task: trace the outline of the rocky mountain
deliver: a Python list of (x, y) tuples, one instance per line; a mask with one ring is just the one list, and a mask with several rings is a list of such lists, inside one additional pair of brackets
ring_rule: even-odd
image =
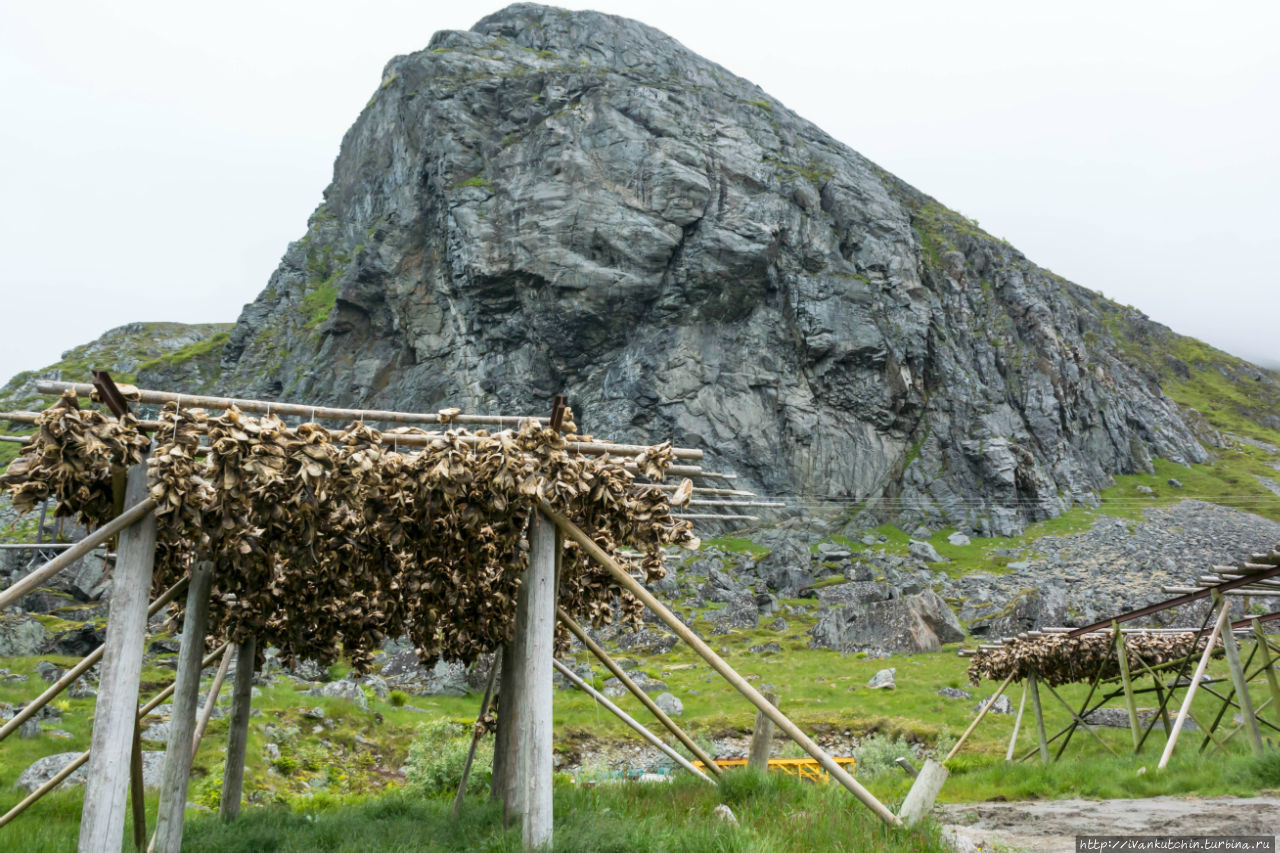
[[(1201, 346), (1052, 273), (835, 140), (751, 84), (641, 23), (601, 14), (519, 3), (484, 19), (468, 32), (438, 32), (425, 50), (391, 60), (372, 98), (343, 141), (323, 203), (234, 328), (210, 333), (200, 359), (140, 365), (140, 381), (171, 387), (369, 407), (541, 412), (554, 393), (568, 392), (585, 430), (621, 440), (675, 439), (711, 450), (713, 467), (730, 469), (761, 492), (985, 534), (1008, 534), (1095, 496), (1117, 474), (1150, 471), (1154, 456), (1182, 463), (1205, 461), (1222, 428), (1274, 430), (1280, 377)], [(1208, 409), (1219, 387), (1241, 390), (1206, 417), (1185, 407)]]

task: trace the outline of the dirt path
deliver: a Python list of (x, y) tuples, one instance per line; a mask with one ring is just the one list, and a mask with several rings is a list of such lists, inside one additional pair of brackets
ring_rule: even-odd
[(1142, 799), (1094, 801), (1080, 799), (1023, 802), (951, 804), (938, 807), (939, 818), (958, 838), (970, 840), (979, 850), (992, 850), (992, 842), (1017, 849), (1047, 853), (1074, 852), (1076, 835), (1273, 835), (1280, 833), (1280, 797), (1230, 798), (1203, 798), (1157, 797)]

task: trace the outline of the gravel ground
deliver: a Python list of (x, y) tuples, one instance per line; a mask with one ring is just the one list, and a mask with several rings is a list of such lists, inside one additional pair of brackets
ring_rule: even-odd
[(937, 807), (934, 812), (958, 841), (957, 850), (996, 850), (996, 845), (1039, 853), (1065, 853), (1075, 850), (1076, 835), (1189, 835), (1212, 836), (1234, 835), (1275, 836), (1280, 830), (1280, 798), (1267, 796), (1248, 798), (1201, 798), (1159, 797), (1142, 799), (1093, 801), (1079, 799), (998, 803), (951, 804)]

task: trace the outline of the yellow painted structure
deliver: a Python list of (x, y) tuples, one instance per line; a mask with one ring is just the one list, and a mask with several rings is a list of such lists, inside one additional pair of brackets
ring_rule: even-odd
[[(826, 784), (830, 781), (828, 773), (815, 758), (807, 757), (803, 758), (771, 758), (768, 764), (769, 770), (776, 770), (814, 782)], [(747, 758), (716, 758), (714, 763), (723, 768), (747, 767), (748, 762)], [(853, 776), (855, 759), (851, 757), (833, 757), (834, 761)], [(704, 770), (702, 762), (693, 761), (694, 766)]]

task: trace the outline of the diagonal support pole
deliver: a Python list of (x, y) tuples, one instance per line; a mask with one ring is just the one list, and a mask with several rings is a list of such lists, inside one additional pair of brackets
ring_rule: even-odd
[(1224, 625), (1229, 617), (1229, 608), (1224, 600), (1220, 610), (1220, 614), (1208, 639), (1205, 649), (1188, 688), (1158, 765), (1158, 769), (1164, 769), (1167, 765), (1177, 742), (1180, 731), (1190, 711), (1192, 702), (1213, 650), (1214, 645)]
[(706, 767), (718, 776), (723, 772), (708, 754), (688, 735), (639, 687), (599, 644), (592, 640), (582, 627), (561, 607), (557, 607), (557, 617), (628, 690)]
[(838, 764), (804, 732), (735, 671), (642, 585), (627, 572), (576, 524), (544, 500), (539, 503), (542, 512), (610, 574), (616, 584), (633, 595), (651, 610), (681, 639), (687, 643), (737, 690), (774, 721), (776, 725), (822, 765), (826, 771), (886, 823), (893, 826), (902, 826), (902, 822)]

